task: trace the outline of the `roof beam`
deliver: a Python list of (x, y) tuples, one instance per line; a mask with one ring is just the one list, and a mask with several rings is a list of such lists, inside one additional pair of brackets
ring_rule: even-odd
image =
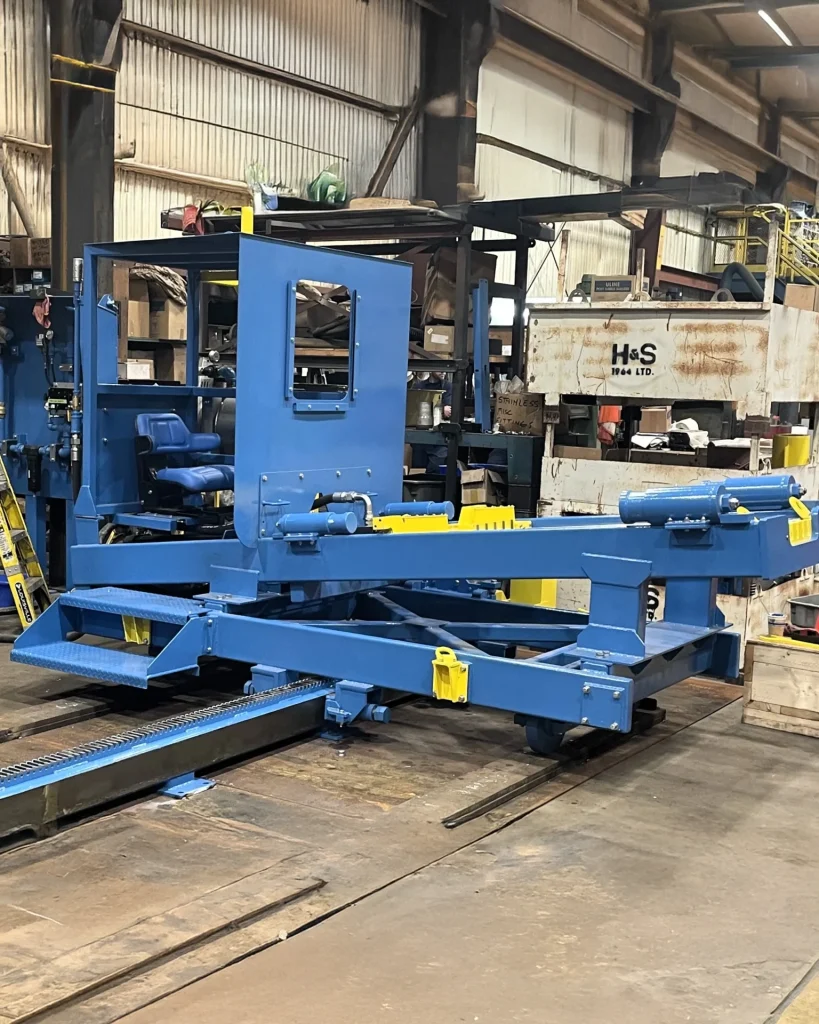
[(439, 16), (444, 17), (448, 16), (449, 10), (445, 2), (436, 2), (436, 0), (414, 0), (417, 6), (419, 6)]
[(814, 0), (767, 0), (762, 4), (756, 0), (651, 0), (652, 13), (673, 15), (697, 12), (707, 12), (713, 14), (720, 14), (741, 13), (745, 11), (757, 12), (760, 6), (770, 9), (783, 9), (791, 7), (811, 6)]
[(555, 65), (611, 94), (623, 98), (636, 110), (651, 114), (656, 111), (659, 103), (668, 103), (678, 106), (698, 134), (761, 170), (760, 181), (767, 190), (771, 180), (782, 180), (789, 172), (791, 185), (807, 195), (816, 196), (816, 179), (788, 166), (785, 162), (745, 139), (734, 135), (685, 109), (676, 96), (633, 76), (544, 28), (502, 9), (496, 9), (496, 28), (499, 45), (514, 52), (525, 51), (540, 61)]
[(651, 87), (646, 83), (585, 50), (505, 9), (497, 9), (496, 14), (497, 32), (500, 39), (508, 44), (564, 69), (607, 92), (624, 99), (634, 107), (647, 113), (653, 112), (657, 98), (665, 96), (660, 89)]
[(791, 67), (819, 67), (819, 46), (794, 46), (772, 45), (770, 46), (738, 46), (727, 48), (715, 48), (708, 51), (711, 57), (727, 60), (733, 69), (757, 69)]

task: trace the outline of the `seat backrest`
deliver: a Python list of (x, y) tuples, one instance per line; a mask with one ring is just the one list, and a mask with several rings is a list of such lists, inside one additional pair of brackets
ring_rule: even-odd
[(201, 453), (213, 451), (219, 447), (221, 439), (216, 433), (192, 433), (178, 414), (167, 412), (140, 413), (136, 418), (136, 431), (139, 436), (151, 439), (151, 451), (156, 454), (187, 453)]
[(191, 433), (179, 415), (175, 413), (157, 412), (139, 414), (136, 418), (136, 430), (139, 435), (151, 439), (153, 452), (158, 453), (187, 452), (192, 450), (191, 441)]

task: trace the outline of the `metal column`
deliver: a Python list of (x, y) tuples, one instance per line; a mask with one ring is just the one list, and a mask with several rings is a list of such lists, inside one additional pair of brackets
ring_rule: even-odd
[(457, 465), (460, 436), (463, 429), (466, 377), (469, 362), (468, 353), (468, 342), (470, 295), (472, 228), (466, 227), (458, 240), (456, 267), (456, 287), (454, 352), (455, 370), (453, 376), (451, 416), (448, 434), (445, 495), (446, 500), (459, 504), (458, 470)]
[(84, 243), (113, 240), (115, 80), (120, 57), (119, 30), (122, 12), (122, 0), (50, 0), (52, 181), (52, 279), (55, 290), (65, 292), (71, 291), (73, 258), (81, 257)]

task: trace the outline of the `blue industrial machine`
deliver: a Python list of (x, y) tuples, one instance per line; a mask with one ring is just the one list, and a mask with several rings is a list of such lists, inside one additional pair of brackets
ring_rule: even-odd
[[(81, 422), (81, 484), (75, 505), (70, 568), (74, 589), (60, 597), (15, 643), (12, 660), (142, 688), (176, 673), (196, 674), (205, 659), (221, 659), (250, 667), (245, 694), (267, 694), (264, 714), (322, 694), (327, 719), (342, 727), (359, 718), (388, 719), (384, 689), (511, 711), (535, 750), (549, 752), (574, 724), (627, 733), (635, 703), (692, 674), (738, 675), (738, 636), (727, 631), (715, 601), (719, 578), (777, 577), (819, 562), (819, 511), (800, 502), (801, 489), (790, 476), (751, 478), (622, 496), (620, 516), (515, 521), (513, 510), (486, 509), (454, 523), (452, 506), (401, 501), (410, 268), (402, 263), (234, 233), (86, 247), (80, 308)], [(111, 259), (166, 265), (186, 271), (189, 291), (188, 382), (166, 386), (117, 381), (117, 314), (107, 296), (98, 297), (99, 263)], [(237, 386), (220, 394), (236, 398), (235, 456), (220, 454), (217, 437), (200, 430), (201, 405), (214, 395), (197, 381), (201, 273), (206, 270), (234, 272), (239, 277)], [(299, 284), (304, 281), (341, 283), (349, 296), (350, 321), (347, 369), (332, 382), (306, 382), (295, 370)], [(495, 588), (468, 581), (545, 577), (590, 579), (589, 614), (496, 600)], [(665, 620), (646, 623), (647, 584), (652, 577), (666, 580)], [(141, 642), (138, 654), (66, 638), (75, 633)], [(104, 543), (116, 526), (134, 530), (131, 544)], [(232, 486), (235, 504), (215, 506), (212, 495)]]
[(50, 567), (51, 582), (65, 582), (67, 548), (73, 541), (73, 496), (71, 456), (71, 415), (74, 402), (74, 334), (73, 297), (52, 295), (45, 303), (42, 296), (23, 295), (0, 297), (0, 447), (14, 492), (25, 499), (27, 524), (40, 564)]

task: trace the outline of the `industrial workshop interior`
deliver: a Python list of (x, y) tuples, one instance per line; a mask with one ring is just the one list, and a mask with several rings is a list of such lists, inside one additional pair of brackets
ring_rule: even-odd
[(0, 1024), (819, 1024), (819, 0), (0, 0)]

